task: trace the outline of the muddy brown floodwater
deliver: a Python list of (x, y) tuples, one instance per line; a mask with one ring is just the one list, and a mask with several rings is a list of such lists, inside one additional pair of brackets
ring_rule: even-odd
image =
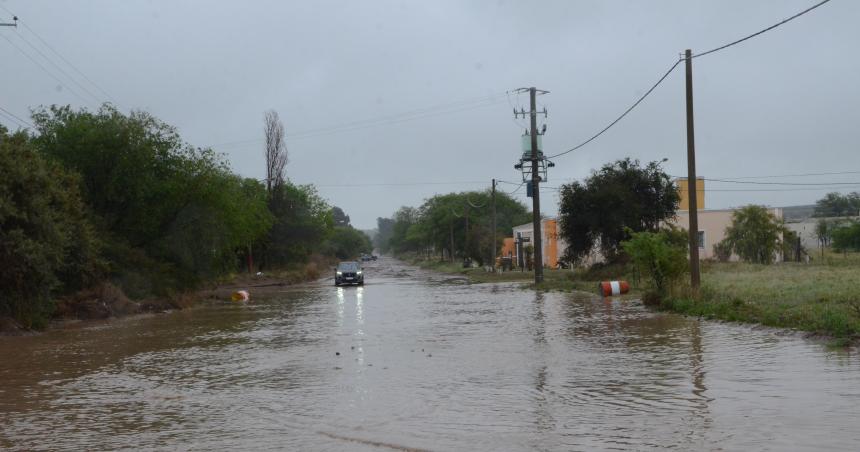
[(327, 281), (287, 288), (279, 295), (247, 305), (218, 301), (182, 312), (58, 328), (40, 336), (0, 338), (0, 448), (16, 450), (487, 450), (725, 449), (729, 450), (858, 450), (860, 439), (860, 358), (849, 353), (779, 332), (649, 312), (633, 303), (560, 293), (538, 294), (509, 285), (473, 284), (382, 258), (368, 267), (365, 287), (336, 288)]

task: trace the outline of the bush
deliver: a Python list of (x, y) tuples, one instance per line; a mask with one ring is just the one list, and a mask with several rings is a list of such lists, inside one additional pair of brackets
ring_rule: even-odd
[(0, 126), (0, 269), (0, 316), (7, 315), (17, 319), (25, 328), (40, 328), (45, 326), (54, 308), (52, 294), (73, 291), (89, 285), (97, 278), (101, 265), (97, 258), (98, 246), (92, 226), (85, 214), (86, 210), (78, 190), (78, 177), (44, 158), (31, 147), (27, 136), (22, 134), (11, 136)]
[(730, 244), (725, 240), (724, 240), (714, 245), (713, 249), (715, 255), (720, 262), (727, 262), (730, 260), (732, 253), (732, 248)]
[(642, 275), (648, 279), (649, 286), (659, 296), (665, 295), (670, 288), (688, 269), (688, 262), (686, 256), (686, 247), (679, 243), (677, 230), (662, 230), (658, 232), (631, 232), (631, 238), (622, 243), (622, 248), (630, 256), (633, 263)]

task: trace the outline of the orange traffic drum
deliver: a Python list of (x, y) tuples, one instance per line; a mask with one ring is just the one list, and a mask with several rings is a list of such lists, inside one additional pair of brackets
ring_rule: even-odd
[(629, 292), (630, 287), (627, 281), (604, 281), (599, 283), (599, 291), (603, 297), (625, 294)]

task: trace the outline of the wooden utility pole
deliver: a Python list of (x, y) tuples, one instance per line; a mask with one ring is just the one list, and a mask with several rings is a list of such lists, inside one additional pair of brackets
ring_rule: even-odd
[(450, 229), (450, 246), (449, 257), (451, 262), (454, 262), (454, 242), (453, 221), (453, 216), (449, 223)]
[(496, 180), (492, 178), (492, 190), (491, 194), (492, 204), (492, 249), (491, 264), (495, 273), (495, 266), (497, 254), (497, 240), (496, 233), (497, 235), (496, 200)]
[(533, 239), (535, 270), (534, 276), (536, 285), (544, 280), (542, 261), (542, 247), (539, 185), (540, 181), (540, 159), (538, 147), (537, 113), (536, 100), (536, 95), (537, 91), (535, 87), (529, 88), (530, 98), (530, 126), (532, 177), (533, 221)]
[(695, 154), (693, 101), (692, 70), (692, 52), (688, 48), (685, 52), (686, 80), (686, 110), (687, 144), (688, 182), (689, 242), (691, 285), (694, 296), (698, 296), (700, 285), (700, 266), (699, 258), (697, 200)]
[(464, 208), (465, 212), (465, 223), (464, 246), (464, 260), (468, 258), (470, 254), (469, 253), (469, 218), (470, 210), (468, 202)]

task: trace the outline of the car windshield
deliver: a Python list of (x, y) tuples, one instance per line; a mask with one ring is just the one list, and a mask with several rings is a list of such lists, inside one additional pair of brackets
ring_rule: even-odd
[(358, 263), (354, 262), (341, 262), (338, 266), (338, 271), (355, 271), (359, 270), (359, 266)]

